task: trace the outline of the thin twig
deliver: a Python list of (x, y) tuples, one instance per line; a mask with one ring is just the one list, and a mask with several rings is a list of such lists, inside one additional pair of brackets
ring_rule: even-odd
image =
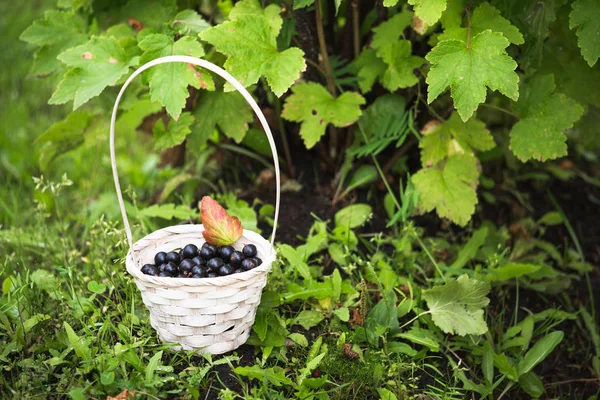
[(579, 379), (574, 379), (555, 382), (552, 382), (545, 385), (545, 387), (557, 386), (560, 385), (573, 383), (582, 382), (594, 382), (600, 385), (600, 379), (596, 378), (583, 378)]
[(357, 58), (360, 53), (360, 19), (359, 0), (352, 0), (351, 4), (352, 8), (353, 35), (354, 58)]
[(519, 117), (515, 114), (510, 111), (492, 104), (482, 103), (481, 106), (484, 106), (507, 114), (515, 118), (519, 119)]

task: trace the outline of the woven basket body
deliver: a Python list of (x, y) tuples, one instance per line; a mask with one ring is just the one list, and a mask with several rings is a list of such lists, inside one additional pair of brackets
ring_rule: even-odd
[[(114, 105), (110, 127), (110, 147), (111, 163), (117, 196), (130, 249), (126, 258), (126, 269), (133, 277), (150, 312), (151, 325), (155, 328), (162, 342), (177, 344), (177, 348), (205, 353), (219, 354), (234, 350), (248, 339), (268, 273), (275, 258), (274, 245), (280, 202), (280, 173), (276, 146), (265, 116), (249, 92), (225, 70), (205, 60), (188, 56), (167, 56), (150, 61), (134, 71), (122, 86)], [(142, 266), (153, 262), (155, 254), (160, 251), (168, 252), (191, 243), (200, 247), (204, 242), (202, 225), (178, 225), (158, 230), (134, 243), (120, 187), (115, 154), (115, 125), (120, 101), (125, 90), (133, 79), (151, 67), (167, 63), (184, 63), (204, 68), (222, 77), (235, 88), (253, 109), (267, 137), (272, 152), (276, 182), (274, 222), (270, 242), (254, 232), (244, 230), (241, 238), (233, 246), (240, 251), (246, 243), (256, 244), (259, 257), (263, 260), (263, 264), (249, 271), (220, 277), (197, 279), (146, 276), (140, 272)]]
[(134, 258), (130, 250), (126, 262), (127, 271), (133, 276), (142, 296), (143, 301), (150, 311), (150, 321), (163, 342), (177, 344), (184, 350), (193, 350), (203, 353), (220, 354), (236, 349), (248, 339), (268, 273), (275, 258), (271, 244), (255, 232), (245, 230), (242, 237), (233, 247), (240, 251), (247, 242), (255, 244), (263, 264), (249, 271), (222, 277), (203, 279), (177, 278), (161, 278), (142, 274), (140, 270), (143, 264), (153, 263), (154, 255), (160, 251), (168, 252), (191, 243), (200, 247), (204, 242), (202, 235), (203, 225), (178, 225), (156, 231), (133, 244)]

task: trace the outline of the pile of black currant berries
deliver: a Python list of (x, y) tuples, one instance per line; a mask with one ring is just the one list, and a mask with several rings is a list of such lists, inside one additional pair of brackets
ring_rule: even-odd
[(158, 252), (154, 258), (154, 264), (145, 264), (141, 270), (143, 274), (161, 277), (194, 278), (210, 278), (248, 271), (262, 264), (262, 260), (257, 255), (257, 247), (252, 244), (245, 245), (242, 251), (237, 251), (231, 246), (224, 246), (218, 247), (205, 242), (200, 249), (193, 244), (189, 244), (178, 251), (164, 252)]

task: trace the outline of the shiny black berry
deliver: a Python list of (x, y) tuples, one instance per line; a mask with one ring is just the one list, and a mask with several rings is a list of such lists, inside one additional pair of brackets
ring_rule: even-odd
[(231, 246), (224, 246), (219, 249), (219, 257), (225, 261), (229, 261), (230, 258), (232, 253), (235, 251), (233, 247)]
[(191, 270), (191, 276), (198, 275), (202, 277), (206, 277), (207, 276), (207, 272), (206, 269), (200, 266), (194, 266)]
[(149, 274), (145, 271), (148, 271), (149, 267), (150, 268), (155, 266), (152, 264), (146, 264), (141, 268), (141, 272), (145, 274)]
[(192, 259), (195, 265), (203, 266), (205, 265), (205, 261), (202, 257), (198, 256), (197, 256)]
[(253, 258), (256, 262), (257, 266), (263, 265), (262, 264), (263, 262), (261, 258), (257, 257), (253, 257)]
[(212, 247), (208, 246), (203, 246), (200, 250), (199, 254), (201, 255), (199, 256), (206, 260), (209, 260), (215, 257), (216, 256), (216, 252)]
[(219, 268), (218, 273), (220, 276), (224, 276), (229, 275), (233, 273), (234, 269), (230, 264), (225, 264)]
[(213, 278), (218, 276), (216, 273), (212, 272), (208, 274), (208, 278)]
[(180, 262), (180, 258), (179, 253), (175, 252), (170, 252), (166, 254), (166, 259), (168, 262), (172, 262), (176, 264), (177, 264)]
[(159, 273), (160, 272), (164, 272), (166, 267), (167, 267), (167, 263), (166, 262), (158, 266)]
[(189, 259), (184, 259), (179, 265), (179, 273), (187, 275), (189, 275), (192, 269), (195, 265), (193, 261)]
[(229, 260), (230, 264), (232, 264), (236, 268), (240, 266), (242, 261), (245, 258), (241, 251), (234, 251), (231, 255), (230, 259)]
[(198, 255), (198, 247), (193, 244), (187, 244), (183, 249), (183, 257), (186, 259), (192, 259)]
[(178, 269), (176, 264), (172, 262), (168, 262), (165, 267), (163, 272), (168, 274), (171, 276), (176, 276), (178, 273)]
[(171, 275), (170, 275), (165, 272), (161, 272), (157, 275), (160, 277), (171, 277)]
[(244, 260), (243, 260), (241, 264), (241, 268), (243, 271), (247, 271), (252, 269), (256, 267), (257, 266), (255, 261), (253, 258), (249, 258)]
[(207, 264), (206, 264), (208, 268), (209, 269), (214, 272), (218, 271), (220, 267), (224, 265), (224, 263), (222, 259), (216, 257), (207, 261)]
[(192, 275), (191, 278), (198, 279), (206, 277), (206, 274), (202, 275), (196, 274), (194, 275)]
[(152, 276), (157, 276), (159, 273), (159, 268), (152, 264), (146, 264), (142, 269), (142, 273)]
[(154, 256), (155, 265), (160, 265), (166, 263), (167, 261), (166, 256), (168, 255), (164, 252), (159, 252)]
[(245, 257), (250, 258), (248, 257), (253, 257), (257, 255), (257, 249), (255, 245), (251, 244), (248, 244), (244, 246), (242, 252)]

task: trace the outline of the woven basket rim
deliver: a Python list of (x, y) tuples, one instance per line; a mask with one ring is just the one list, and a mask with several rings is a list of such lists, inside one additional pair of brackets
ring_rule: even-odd
[[(244, 229), (242, 236), (254, 242), (261, 247), (270, 251), (265, 257), (261, 265), (251, 270), (232, 275), (209, 278), (195, 279), (189, 278), (158, 277), (142, 274), (140, 265), (135, 264), (132, 252), (141, 252), (141, 250), (134, 250), (140, 242), (148, 241), (152, 241), (155, 236), (164, 237), (162, 233), (166, 232), (170, 235), (176, 235), (171, 232), (180, 228), (194, 227), (197, 232), (200, 233), (205, 230), (202, 224), (183, 224), (166, 227), (155, 231), (135, 242), (128, 252), (126, 258), (126, 268), (129, 274), (137, 280), (163, 286), (176, 288), (184, 286), (191, 287), (205, 286), (224, 287), (230, 283), (233, 275), (237, 281), (244, 281), (249, 280), (257, 275), (266, 274), (271, 268), (273, 263), (276, 259), (276, 253), (274, 248), (270, 242), (257, 233)], [(140, 260), (137, 256), (135, 260)], [(204, 241), (203, 237), (199, 238)]]

